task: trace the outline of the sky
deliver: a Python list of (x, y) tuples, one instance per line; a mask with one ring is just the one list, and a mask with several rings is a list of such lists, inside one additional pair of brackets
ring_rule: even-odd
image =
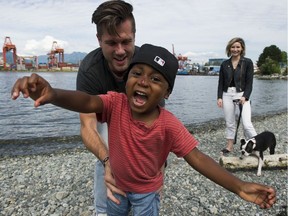
[[(136, 22), (136, 45), (140, 46), (145, 43), (162, 46), (173, 52), (172, 46), (176, 54), (186, 56), (193, 62), (201, 64), (207, 62), (209, 58), (226, 58), (225, 49), (229, 40), (234, 37), (242, 37), (246, 43), (246, 56), (256, 62), (265, 47), (275, 45), (280, 49), (287, 52), (287, 0), (243, 0), (239, 1), (225, 0), (126, 0), (134, 6), (134, 14)], [(0, 20), (0, 41), (4, 40), (6, 36), (10, 37), (11, 41), (17, 48), (17, 56), (45, 55), (51, 50), (53, 41), (57, 41), (58, 46), (64, 49), (64, 53), (81, 52), (88, 53), (99, 46), (96, 36), (95, 24), (90, 23), (94, 11), (103, 1), (93, 0), (0, 0), (1, 7)]]

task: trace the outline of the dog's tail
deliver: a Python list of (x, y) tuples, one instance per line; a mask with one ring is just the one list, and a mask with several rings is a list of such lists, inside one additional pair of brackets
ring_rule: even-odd
[(275, 143), (274, 145), (270, 147), (270, 155), (276, 154), (275, 153)]
[(269, 149), (270, 151), (270, 155), (276, 154), (275, 153), (276, 143), (276, 139), (274, 134), (273, 134), (271, 142), (272, 142), (272, 144)]

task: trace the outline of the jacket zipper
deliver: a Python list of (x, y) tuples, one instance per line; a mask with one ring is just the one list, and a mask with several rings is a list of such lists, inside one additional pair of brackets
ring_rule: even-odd
[(241, 59), (241, 63), (240, 76), (240, 93), (242, 90), (242, 76), (243, 66), (243, 62), (241, 58), (240, 61)]

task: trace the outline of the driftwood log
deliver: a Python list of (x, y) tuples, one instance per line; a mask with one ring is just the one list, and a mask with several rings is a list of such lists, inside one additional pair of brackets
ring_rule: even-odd
[[(258, 158), (252, 155), (247, 157), (243, 157), (243, 159), (240, 159), (240, 157), (229, 157), (221, 156), (219, 160), (219, 164), (223, 167), (229, 170), (246, 169), (258, 168)], [(288, 154), (276, 154), (272, 155), (264, 155), (264, 162), (262, 168), (278, 168), (283, 169), (287, 168)]]

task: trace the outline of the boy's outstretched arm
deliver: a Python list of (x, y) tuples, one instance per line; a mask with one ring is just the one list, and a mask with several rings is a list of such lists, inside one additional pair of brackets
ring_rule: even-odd
[(195, 147), (191, 152), (187, 154), (184, 158), (188, 163), (192, 167), (200, 173), (214, 182), (232, 192), (236, 194), (243, 199), (250, 202), (254, 203), (258, 205), (263, 209), (272, 207), (276, 200), (276, 191), (271, 187), (255, 183), (247, 182), (241, 180), (232, 174), (222, 167), (216, 162), (211, 158), (200, 151)]
[(57, 106), (77, 112), (88, 113), (97, 112), (102, 112), (103, 106), (102, 100), (98, 96), (94, 95), (90, 95), (80, 91), (76, 91), (59, 89), (53, 89), (50, 85), (45, 79), (35, 73), (30, 76), (26, 76), (21, 78), (16, 81), (11, 91), (11, 95), (13, 100), (17, 99), (20, 95), (21, 92), (25, 98), (31, 97), (35, 101), (33, 106), (37, 107), (49, 103), (51, 103)]

